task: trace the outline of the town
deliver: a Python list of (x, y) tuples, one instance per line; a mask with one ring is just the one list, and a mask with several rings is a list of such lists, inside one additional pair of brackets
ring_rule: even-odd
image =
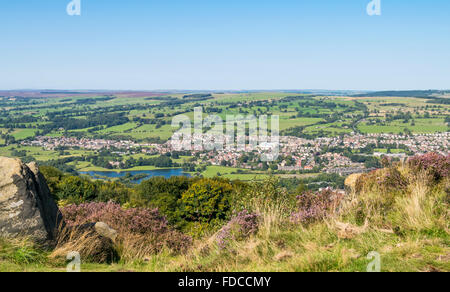
[[(320, 171), (345, 175), (363, 172), (379, 167), (379, 158), (384, 157), (396, 160), (402, 160), (410, 156), (433, 152), (445, 155), (450, 154), (450, 132), (441, 133), (408, 135), (386, 134), (356, 134), (344, 135), (336, 137), (308, 139), (286, 136), (279, 137), (279, 145), (272, 145), (272, 147), (278, 146), (279, 150), (278, 155), (273, 161), (265, 162), (260, 158), (269, 151), (264, 144), (256, 147), (247, 147), (240, 149), (205, 150), (194, 147), (189, 151), (184, 151), (194, 159), (189, 160), (197, 165), (213, 165), (254, 170), (269, 170), (287, 172), (297, 172)], [(148, 143), (139, 143), (127, 140), (113, 140), (65, 137), (51, 137), (42, 136), (29, 140), (22, 141), (20, 145), (27, 146), (41, 147), (45, 150), (72, 149), (79, 149), (101, 151), (108, 150), (120, 156), (130, 154), (143, 153), (149, 156), (160, 155), (166, 155), (178, 152), (179, 147), (170, 141), (162, 144)], [(211, 141), (211, 135), (203, 134), (194, 138), (206, 144)], [(120, 164), (113, 160), (109, 163), (119, 169)]]

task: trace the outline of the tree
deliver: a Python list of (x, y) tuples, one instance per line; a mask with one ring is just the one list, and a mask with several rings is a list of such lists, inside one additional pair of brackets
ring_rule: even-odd
[(63, 177), (65, 176), (63, 172), (54, 167), (48, 166), (41, 166), (40, 169), (41, 174), (44, 176), (48, 186), (51, 194), (54, 199), (57, 200), (59, 199), (56, 194), (58, 193), (59, 189), (59, 184)]
[(175, 223), (179, 222), (181, 218), (178, 215), (179, 206), (178, 202), (181, 198), (182, 194), (189, 189), (189, 188), (196, 179), (192, 179), (182, 176), (178, 177), (173, 177), (166, 179), (163, 177), (154, 177), (144, 181), (137, 187), (136, 195), (132, 196), (131, 205), (136, 206), (158, 208), (162, 214), (164, 214), (171, 223)]
[(301, 195), (308, 190), (307, 186), (301, 181), (298, 185), (296, 189), (296, 193), (297, 195)]
[(274, 171), (278, 170), (278, 165), (274, 163), (273, 162), (270, 166), (270, 168), (273, 172)]
[(217, 219), (221, 220), (226, 219), (230, 206), (230, 198), (233, 191), (233, 187), (227, 180), (217, 179), (201, 179), (190, 187), (182, 196), (180, 200), (180, 215), (188, 221), (202, 222), (207, 223)]
[(68, 200), (72, 203), (82, 203), (87, 201), (96, 199), (97, 192), (95, 184), (90, 181), (89, 179), (72, 176), (64, 177), (61, 181), (58, 186), (58, 193), (56, 194), (59, 199)]

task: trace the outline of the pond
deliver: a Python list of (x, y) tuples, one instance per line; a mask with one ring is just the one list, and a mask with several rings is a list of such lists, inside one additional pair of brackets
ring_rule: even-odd
[(132, 181), (137, 184), (152, 177), (162, 177), (169, 178), (175, 176), (183, 176), (190, 177), (190, 175), (182, 170), (184, 169), (156, 169), (158, 170), (134, 171), (124, 171), (120, 172), (110, 171), (97, 171), (81, 172), (81, 174), (85, 174), (97, 179), (106, 178), (114, 179), (123, 177), (127, 176), (138, 176), (140, 179)]

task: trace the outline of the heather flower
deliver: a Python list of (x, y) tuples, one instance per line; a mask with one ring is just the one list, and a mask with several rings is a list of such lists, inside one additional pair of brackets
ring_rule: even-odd
[(398, 169), (394, 167), (390, 167), (373, 171), (362, 175), (358, 178), (355, 185), (355, 189), (357, 193), (360, 193), (371, 190), (381, 190), (385, 193), (399, 191), (403, 191), (407, 188), (408, 180), (402, 175)]
[(226, 248), (231, 240), (240, 241), (245, 239), (258, 232), (259, 226), (259, 215), (253, 213), (249, 213), (246, 209), (233, 217), (219, 232), (216, 238), (218, 246), (222, 249)]
[(192, 242), (191, 238), (169, 228), (168, 222), (165, 217), (160, 215), (158, 209), (133, 208), (125, 210), (118, 204), (112, 202), (106, 203), (93, 202), (77, 205), (71, 205), (62, 209), (66, 224), (70, 227), (77, 226), (93, 222), (103, 222), (107, 224), (112, 228), (118, 231), (119, 235), (122, 239), (139, 236), (144, 240), (146, 245), (152, 246), (155, 252), (159, 251), (163, 246), (167, 246), (174, 250), (181, 251), (186, 249)]
[(343, 195), (330, 189), (325, 189), (320, 192), (312, 193), (314, 192), (306, 192), (301, 195), (297, 197), (297, 205), (298, 211), (294, 212), (291, 216), (291, 221), (295, 223), (309, 224), (319, 220), (321, 220), (334, 213), (339, 205), (343, 197)]
[(427, 171), (437, 180), (444, 178), (449, 176), (450, 166), (450, 155), (445, 156), (435, 153), (429, 153), (424, 155), (412, 157), (408, 161), (409, 166), (416, 172), (423, 170)]

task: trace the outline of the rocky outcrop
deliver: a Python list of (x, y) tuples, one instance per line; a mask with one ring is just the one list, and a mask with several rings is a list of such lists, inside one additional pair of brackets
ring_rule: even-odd
[(347, 177), (345, 181), (345, 186), (351, 191), (356, 189), (356, 184), (358, 180), (363, 174), (359, 173), (360, 174), (353, 174)]
[(27, 237), (40, 244), (46, 244), (50, 243), (55, 239), (57, 230), (62, 222), (62, 216), (56, 204), (52, 198), (46, 182), (39, 170), (36, 164), (33, 163), (27, 166), (19, 160), (10, 158), (0, 157), (0, 236), (7, 237)]

